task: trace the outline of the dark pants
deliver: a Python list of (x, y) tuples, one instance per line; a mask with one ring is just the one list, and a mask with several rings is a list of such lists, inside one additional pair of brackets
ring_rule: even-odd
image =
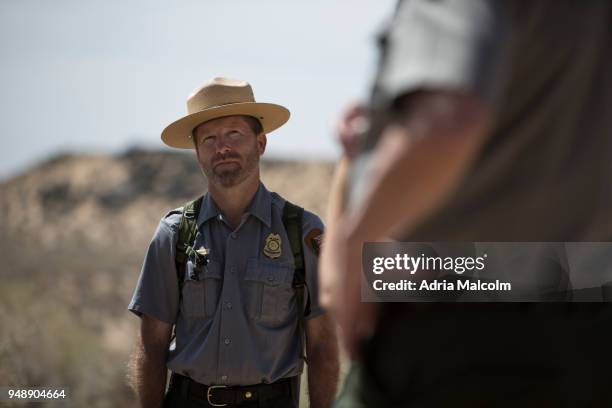
[(364, 348), (363, 356), (359, 363), (353, 364), (335, 408), (379, 407), (565, 407), (582, 406), (595, 407), (612, 406), (612, 387), (609, 382), (612, 369), (612, 304), (577, 304), (454, 304), (426, 306), (427, 310), (418, 310), (413, 306), (396, 304), (387, 309), (374, 337)]

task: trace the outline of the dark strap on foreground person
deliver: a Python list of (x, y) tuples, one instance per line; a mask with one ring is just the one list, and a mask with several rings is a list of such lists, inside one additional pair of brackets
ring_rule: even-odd
[[(172, 373), (167, 397), (164, 404), (165, 408), (176, 408), (185, 406), (210, 407), (257, 406), (291, 406), (292, 383), (291, 378), (283, 379), (271, 384), (258, 384), (246, 386), (234, 386), (214, 385), (210, 386), (198, 383), (190, 378), (176, 373)], [(287, 401), (284, 405), (266, 404), (274, 401)]]

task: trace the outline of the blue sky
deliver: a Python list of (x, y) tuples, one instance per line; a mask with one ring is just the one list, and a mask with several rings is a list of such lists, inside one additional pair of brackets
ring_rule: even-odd
[(339, 152), (331, 134), (333, 123), (347, 102), (367, 97), (376, 59), (375, 35), (392, 12), (395, 0), (311, 0), (307, 2), (280, 0), (253, 1), (249, 0), (204, 1), (186, 0), (171, 2), (158, 0), (102, 1), (66, 0), (0, 0), (0, 50), (2, 54), (0, 69), (0, 138), (0, 178), (6, 178), (51, 155), (62, 151), (89, 152), (118, 152), (135, 145), (153, 148), (164, 148), (159, 139), (160, 132), (169, 123), (185, 113), (185, 99), (192, 90), (211, 77), (223, 75), (248, 80), (253, 86), (256, 100), (283, 104), (291, 110), (292, 118), (287, 125), (270, 135), (267, 155), (288, 158), (335, 158)]

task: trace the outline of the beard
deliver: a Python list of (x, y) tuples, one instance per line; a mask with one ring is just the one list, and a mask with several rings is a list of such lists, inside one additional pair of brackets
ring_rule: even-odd
[(239, 162), (235, 162), (225, 165), (215, 167), (216, 163), (223, 160), (232, 159), (240, 160), (242, 156), (235, 152), (229, 152), (225, 154), (220, 154), (216, 155), (212, 158), (210, 167), (202, 166), (203, 171), (210, 182), (226, 188), (232, 187), (240, 184), (246, 180), (255, 170), (259, 163), (259, 155), (256, 143), (254, 147), (245, 155), (244, 166)]

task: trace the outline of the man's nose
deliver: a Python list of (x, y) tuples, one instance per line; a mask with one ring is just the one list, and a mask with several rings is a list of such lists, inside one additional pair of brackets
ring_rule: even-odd
[(215, 148), (217, 153), (221, 153), (223, 154), (228, 152), (232, 150), (231, 149), (224, 137), (218, 137), (216, 140), (216, 144)]

